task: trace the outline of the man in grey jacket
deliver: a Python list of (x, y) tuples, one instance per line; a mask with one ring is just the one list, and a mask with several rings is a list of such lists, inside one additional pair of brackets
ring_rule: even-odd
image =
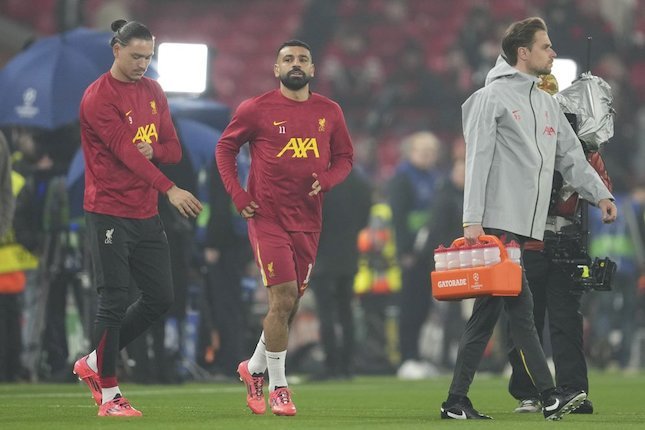
[[(463, 218), (464, 238), (472, 245), (485, 233), (524, 243), (528, 238), (541, 240), (544, 233), (554, 170), (561, 172), (564, 178), (586, 200), (597, 204), (606, 223), (613, 222), (617, 214), (612, 195), (586, 160), (581, 145), (556, 101), (545, 92), (537, 88), (538, 75), (550, 73), (555, 56), (544, 21), (540, 18), (530, 18), (514, 23), (507, 29), (502, 42), (503, 55), (487, 76), (485, 87), (474, 93), (461, 107), (466, 150), (466, 174)], [(533, 321), (533, 301), (524, 273), (521, 292), (517, 297), (503, 297), (482, 296), (477, 299), (461, 340), (449, 396), (441, 408), (441, 417), (447, 419), (491, 419), (475, 410), (467, 396), (468, 390), (503, 306), (507, 312), (510, 322), (512, 339), (541, 397), (545, 419), (556, 421), (579, 406), (586, 398), (585, 391), (567, 392), (555, 387)]]

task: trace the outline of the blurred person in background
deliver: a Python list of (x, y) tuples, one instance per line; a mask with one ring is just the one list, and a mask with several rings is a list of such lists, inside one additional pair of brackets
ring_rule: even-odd
[[(550, 73), (556, 54), (549, 39), (545, 22), (541, 18), (533, 17), (510, 24), (502, 40), (503, 54), (488, 75), (485, 87), (474, 93), (462, 106), (463, 128), (466, 145), (466, 176), (464, 192), (463, 235), (468, 244), (476, 243), (479, 237), (487, 233), (523, 244), (530, 238), (541, 240), (544, 233), (554, 170), (560, 171), (565, 179), (582, 197), (598, 205), (605, 223), (613, 222), (618, 214), (612, 196), (596, 172), (586, 160), (581, 145), (558, 104), (551, 96), (537, 88), (538, 75)], [(475, 300), (474, 307), (461, 340), (452, 381), (447, 398), (440, 408), (442, 419), (492, 419), (474, 408), (467, 394), (501, 311), (505, 309), (509, 318), (513, 343), (520, 353), (540, 395), (545, 419), (558, 420), (581, 404), (586, 398), (585, 391), (569, 392), (555, 386), (533, 322), (533, 302), (526, 278), (523, 273), (520, 294), (515, 297), (478, 296)]]
[(11, 228), (13, 221), (15, 206), (15, 197), (13, 192), (11, 174), (12, 170), (11, 157), (11, 152), (7, 141), (3, 133), (0, 132), (0, 237), (3, 237)]
[[(280, 81), (278, 89), (245, 101), (237, 109), (216, 147), (216, 161), (222, 180), (237, 210), (248, 222), (249, 238), (264, 284), (268, 289), (269, 309), (263, 323), (263, 332), (251, 358), (240, 363), (237, 370), (247, 389), (247, 404), (254, 414), (263, 414), (266, 410), (263, 391), (264, 373), (268, 368), (270, 391), (269, 402), (273, 414), (292, 416), (297, 413), (287, 382), (285, 371), (289, 326), (297, 310), (300, 298), (307, 288), (315, 261), (322, 221), (323, 194), (344, 180), (352, 168), (353, 148), (342, 111), (337, 103), (309, 90), (309, 82), (314, 76), (314, 67), (310, 47), (300, 40), (289, 40), (279, 47), (273, 75)], [(251, 166), (247, 190), (240, 185), (235, 158), (242, 145), (249, 142)]]
[(326, 194), (321, 233), (316, 263), (312, 272), (311, 285), (316, 301), (316, 306), (320, 327), (321, 343), (325, 354), (324, 367), (320, 373), (313, 375), (312, 379), (322, 380), (329, 379), (347, 379), (353, 376), (355, 340), (354, 335), (354, 317), (352, 309), (354, 294), (354, 280), (358, 267), (358, 255), (357, 238), (359, 233), (368, 223), (372, 201), (370, 185), (358, 170), (354, 169), (343, 182)]
[[(214, 167), (210, 173), (209, 188), (211, 214), (207, 226), (204, 250), (204, 259), (207, 269), (200, 333), (201, 343), (205, 344), (201, 360), (210, 372), (228, 377), (235, 376), (238, 363), (243, 359), (243, 349), (246, 345), (249, 310), (253, 298), (251, 292), (243, 289), (243, 281), (248, 266), (254, 259), (248, 240), (247, 222), (239, 214), (226, 190), (218, 169)], [(246, 185), (249, 171), (248, 153), (244, 150), (237, 158), (239, 182)]]
[[(136, 21), (117, 20), (111, 25), (114, 35), (110, 42), (115, 59), (111, 69), (88, 87), (81, 102), (80, 112), (82, 147), (86, 161), (84, 206), (94, 273), (94, 280), (99, 296), (93, 341), (96, 348), (74, 364), (74, 373), (87, 384), (99, 408), (98, 416), (142, 416), (121, 394), (116, 375), (116, 364), (119, 351), (144, 332), (169, 309), (173, 302), (173, 291), (170, 256), (166, 234), (158, 213), (158, 194), (164, 193), (172, 205), (185, 217), (196, 217), (202, 209), (201, 203), (189, 192), (176, 186), (159, 169), (156, 165), (177, 163), (181, 157), (181, 148), (171, 119), (166, 96), (157, 82), (143, 76), (154, 54), (154, 38), (146, 26)], [(143, 294), (133, 303), (128, 302), (128, 289), (132, 277)]]
[(25, 299), (26, 323), (25, 334), (26, 348), (25, 361), (34, 378), (54, 382), (74, 382), (69, 370), (69, 348), (67, 336), (66, 314), (68, 293), (73, 292), (80, 312), (80, 286), (77, 275), (80, 268), (71, 256), (80, 249), (69, 246), (70, 226), (69, 194), (66, 185), (66, 174), (74, 152), (78, 146), (78, 125), (74, 123), (52, 130), (46, 130), (20, 127), (12, 129), (12, 140), (18, 152), (14, 169), (22, 175), (24, 183), (16, 197), (16, 217), (14, 223), (16, 241), (40, 260), (36, 271), (28, 272)]
[(431, 304), (431, 293), (428, 283), (428, 277), (431, 270), (430, 259), (420, 252), (427, 239), (427, 229), (422, 228), (427, 224), (431, 202), (435, 195), (435, 188), (441, 173), (437, 167), (440, 155), (440, 142), (434, 134), (426, 131), (411, 134), (402, 141), (402, 160), (398, 166), (389, 186), (389, 201), (392, 212), (392, 216), (398, 261), (401, 268), (402, 288), (399, 294), (399, 337), (401, 357), (401, 364), (397, 372), (398, 377), (404, 379), (422, 379), (433, 375), (436, 371), (431, 364), (421, 360), (419, 353), (419, 338), (422, 326), (426, 320)]
[[(429, 210), (430, 214), (427, 226), (427, 242), (423, 248), (423, 258), (430, 262), (434, 271), (434, 263), (433, 254), (434, 250), (441, 245), (448, 247), (454, 239), (460, 237), (463, 232), (462, 228), (461, 217), (463, 213), (463, 198), (465, 174), (465, 161), (462, 155), (453, 146), (453, 162), (448, 176), (440, 180), (436, 187), (435, 196), (432, 200)], [(462, 301), (437, 302), (432, 305), (438, 314), (436, 320), (441, 324), (442, 334), (441, 365), (447, 368), (454, 366), (453, 352), (463, 331), (464, 319), (462, 315)]]
[(16, 241), (12, 224), (14, 219), (15, 197), (24, 183), (24, 178), (17, 173), (12, 171), (11, 154), (8, 142), (0, 131), (0, 382), (13, 382), (27, 377), (21, 362), (22, 342), (22, 315), (21, 296), (26, 284), (25, 269), (33, 269), (37, 263), (37, 259), (24, 250)]
[[(132, 381), (144, 383), (181, 383), (180, 367), (180, 350), (183, 344), (182, 328), (186, 318), (189, 275), (193, 266), (194, 222), (181, 215), (167, 199), (159, 199), (158, 204), (159, 216), (163, 225), (169, 245), (174, 301), (165, 318), (157, 320), (144, 335), (134, 340), (127, 348), (129, 357), (134, 364), (132, 371)], [(159, 166), (160, 171), (180, 188), (196, 194), (197, 178), (190, 157), (185, 156), (176, 164)], [(135, 301), (140, 296), (140, 290), (133, 281), (130, 290), (131, 301)], [(184, 144), (181, 153), (186, 153)], [(169, 340), (176, 339), (176, 343)]]

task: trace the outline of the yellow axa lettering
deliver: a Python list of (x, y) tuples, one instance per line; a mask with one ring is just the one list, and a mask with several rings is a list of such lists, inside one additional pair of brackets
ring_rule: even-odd
[(280, 157), (288, 151), (293, 151), (292, 158), (308, 158), (308, 152), (312, 151), (316, 159), (320, 157), (316, 138), (294, 138), (296, 137), (290, 139), (277, 156)]
[(154, 136), (156, 142), (158, 139), (158, 135), (155, 124), (152, 123), (147, 125), (138, 127), (137, 132), (135, 136), (132, 140), (133, 143), (144, 142), (150, 144), (154, 142), (150, 139)]

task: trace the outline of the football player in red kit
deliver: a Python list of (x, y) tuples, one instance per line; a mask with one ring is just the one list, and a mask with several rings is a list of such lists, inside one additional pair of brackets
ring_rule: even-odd
[[(166, 97), (158, 83), (143, 76), (154, 54), (154, 37), (144, 25), (134, 21), (117, 20), (112, 23), (114, 34), (111, 43), (115, 59), (112, 68), (88, 87), (81, 102), (80, 117), (82, 147), (86, 164), (84, 204), (90, 249), (94, 271), (94, 281), (99, 294), (99, 300), (93, 335), (95, 350), (75, 363), (73, 372), (88, 385), (99, 408), (98, 416), (140, 416), (141, 412), (133, 408), (120, 391), (116, 376), (116, 363), (119, 351), (141, 334), (156, 320), (164, 314), (173, 302), (173, 291), (168, 242), (157, 209), (159, 192), (165, 194), (173, 206), (184, 216), (196, 217), (202, 209), (201, 203), (189, 192), (178, 187), (159, 170), (157, 164), (175, 164), (181, 159), (181, 148), (170, 115)], [(142, 292), (140, 298), (130, 305), (128, 294), (131, 278)]]
[[(322, 202), (324, 193), (345, 179), (352, 167), (353, 149), (343, 114), (338, 104), (323, 96), (310, 91), (309, 84), (315, 73), (310, 47), (302, 41), (292, 40), (284, 43), (278, 49), (274, 73), (280, 83), (278, 89), (245, 101), (239, 106), (216, 146), (216, 162), (225, 186), (241, 216), (248, 220), (249, 237), (264, 284), (268, 289), (269, 309), (263, 323), (263, 332), (251, 358), (239, 364), (238, 372), (247, 389), (247, 404), (254, 414), (263, 414), (266, 409), (263, 391), (264, 372), (269, 369), (269, 403), (273, 414), (290, 416), (297, 414), (286, 379), (285, 370), (289, 324), (296, 312), (300, 298), (305, 291), (315, 260), (322, 220)], [(248, 142), (251, 156), (251, 169), (246, 190), (239, 184), (235, 160), (241, 146)]]

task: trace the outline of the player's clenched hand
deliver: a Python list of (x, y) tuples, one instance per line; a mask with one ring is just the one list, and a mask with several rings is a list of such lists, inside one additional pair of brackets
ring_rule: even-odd
[(202, 205), (198, 199), (194, 197), (191, 193), (174, 185), (166, 193), (171, 204), (179, 211), (181, 215), (187, 218), (190, 217), (195, 217), (202, 211)]
[(245, 207), (240, 214), (244, 218), (249, 219), (247, 218), (251, 218), (255, 215), (256, 211), (259, 207), (259, 205), (253, 201), (251, 201), (248, 206)]
[(148, 160), (151, 160), (153, 156), (153, 150), (152, 145), (151, 145), (147, 143), (139, 142), (136, 146), (140, 153), (144, 155)]
[(309, 194), (309, 196), (314, 196), (318, 194), (321, 190), (321, 186), (320, 183), (317, 178), (319, 176), (315, 173), (312, 173), (312, 176), (315, 180), (311, 186), (312, 190)]

